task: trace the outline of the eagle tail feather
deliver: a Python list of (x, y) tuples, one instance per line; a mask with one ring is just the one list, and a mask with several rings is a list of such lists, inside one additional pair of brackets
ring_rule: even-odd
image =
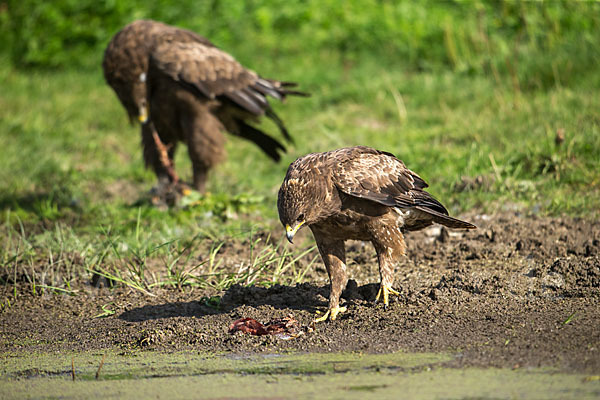
[(243, 120), (235, 119), (239, 128), (237, 134), (238, 136), (254, 143), (268, 156), (274, 161), (276, 162), (280, 161), (281, 157), (280, 152), (282, 153), (286, 152), (286, 148), (281, 143), (259, 130), (247, 124)]
[(422, 207), (415, 207), (415, 208), (428, 214), (432, 216), (435, 222), (450, 228), (461, 229), (476, 229), (477, 227), (470, 223), (438, 212), (428, 208)]

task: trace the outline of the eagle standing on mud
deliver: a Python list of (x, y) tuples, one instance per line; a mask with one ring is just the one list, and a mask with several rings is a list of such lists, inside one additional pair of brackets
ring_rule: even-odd
[(138, 119), (142, 124), (142, 142), (145, 165), (153, 169), (159, 181), (159, 187), (177, 182), (178, 178), (173, 168), (173, 159), (178, 141), (186, 142), (192, 163), (194, 187), (199, 191), (204, 191), (207, 171), (224, 158), (224, 137), (220, 131), (224, 130), (255, 143), (274, 161), (279, 161), (280, 153), (286, 150), (281, 143), (247, 123), (265, 115), (274, 121), (286, 140), (292, 141), (283, 123), (274, 112), (268, 102), (267, 96), (283, 101), (287, 95), (307, 95), (290, 89), (296, 84), (260, 78), (254, 71), (246, 69), (231, 56), (216, 47), (208, 40), (193, 32), (150, 20), (138, 20), (126, 26), (116, 34), (106, 48), (103, 61), (104, 76), (108, 84), (113, 88), (132, 121)]
[(320, 153), (312, 153), (298, 159), (290, 165), (278, 195), (278, 214), (290, 242), (301, 227), (306, 225), (311, 229), (329, 276), (331, 287), (328, 312), (316, 321), (335, 320), (338, 314), (347, 308), (339, 306), (340, 296), (347, 283), (344, 241), (350, 239), (372, 242), (377, 253), (381, 280), (380, 287), (376, 300), (382, 299), (387, 308), (390, 294), (399, 295), (392, 287), (394, 265), (405, 253), (406, 247), (402, 232), (422, 229), (436, 222), (451, 228), (475, 229), (474, 225), (449, 216), (444, 206), (423, 189), (429, 186), (418, 175), (410, 170), (393, 154), (361, 146)]

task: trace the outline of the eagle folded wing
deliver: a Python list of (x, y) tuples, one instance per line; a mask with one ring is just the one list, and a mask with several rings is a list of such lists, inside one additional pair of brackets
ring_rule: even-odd
[(189, 88), (195, 89), (201, 95), (211, 99), (221, 96), (225, 96), (239, 106), (255, 115), (261, 115), (271, 108), (265, 96), (269, 95), (280, 100), (284, 98), (286, 93), (274, 82), (261, 78), (254, 72), (245, 68), (230, 55), (217, 48), (194, 42), (181, 43), (175, 42), (166, 42), (156, 47), (152, 54), (151, 63), (153, 68), (157, 68), (174, 80)]
[(342, 162), (341, 167), (334, 175), (334, 182), (337, 188), (345, 194), (373, 201), (390, 207), (409, 208), (416, 208), (426, 212), (432, 211), (437, 214), (448, 215), (448, 212), (443, 205), (423, 189), (428, 187), (427, 183), (415, 173), (408, 169), (403, 162), (390, 153), (382, 152), (369, 148), (359, 149), (360, 153)]

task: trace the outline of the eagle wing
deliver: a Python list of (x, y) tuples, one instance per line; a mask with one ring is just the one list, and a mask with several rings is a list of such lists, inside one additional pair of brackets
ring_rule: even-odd
[(261, 115), (271, 110), (265, 95), (269, 95), (280, 100), (284, 98), (286, 93), (285, 84), (260, 78), (255, 72), (245, 68), (229, 54), (215, 47), (198, 42), (189, 42), (167, 41), (157, 46), (151, 55), (150, 61), (152, 66), (186, 87), (190, 88), (209, 99), (214, 99), (220, 96), (225, 96), (239, 106), (255, 115)]
[(427, 183), (415, 173), (407, 168), (404, 163), (392, 154), (365, 147), (357, 147), (348, 150), (353, 154), (348, 154), (339, 164), (334, 173), (334, 183), (339, 190), (349, 195), (377, 202), (386, 206), (406, 208), (421, 206), (446, 214), (447, 210), (442, 205), (423, 189), (428, 187)]
[(448, 216), (448, 212), (444, 206), (424, 189), (428, 187), (427, 183), (419, 176), (405, 166), (403, 162), (390, 153), (380, 151), (370, 148), (361, 146), (343, 150), (336, 161), (338, 166), (333, 171), (333, 181), (338, 190), (348, 195), (373, 201), (390, 207), (407, 208), (414, 208), (432, 216), (435, 221), (450, 227), (461, 228), (475, 228), (475, 226), (466, 222)]

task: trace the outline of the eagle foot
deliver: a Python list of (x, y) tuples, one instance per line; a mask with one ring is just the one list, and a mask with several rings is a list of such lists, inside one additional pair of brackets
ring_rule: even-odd
[(328, 309), (326, 313), (322, 316), (318, 318), (315, 319), (314, 322), (321, 322), (325, 321), (329, 318), (330, 322), (336, 319), (338, 314), (342, 312), (344, 312), (348, 309), (345, 307), (334, 307), (329, 309)]
[(384, 308), (387, 309), (389, 305), (389, 296), (390, 294), (398, 296), (400, 296), (400, 293), (392, 288), (392, 287), (387, 285), (381, 284), (380, 288), (375, 300), (376, 304), (379, 300), (381, 296), (384, 304)]
[[(158, 182), (149, 192), (151, 205), (163, 209), (167, 209), (182, 204), (189, 205), (192, 201), (188, 196), (193, 195), (193, 193), (189, 186), (181, 181), (174, 183), (160, 178)], [(186, 199), (182, 201), (185, 197)]]

